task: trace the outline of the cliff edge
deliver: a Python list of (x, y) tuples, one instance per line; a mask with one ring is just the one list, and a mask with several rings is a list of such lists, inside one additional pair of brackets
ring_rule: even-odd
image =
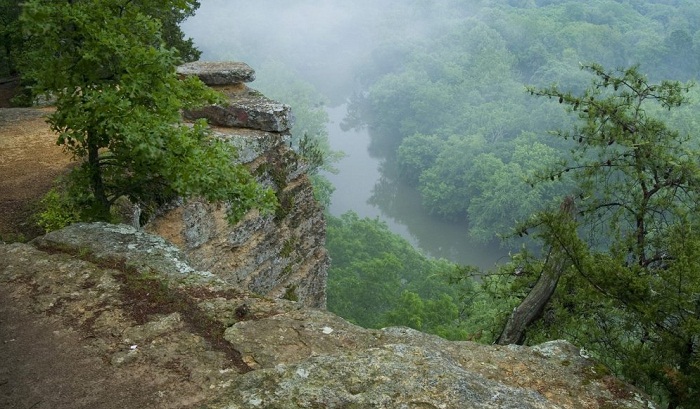
[[(0, 294), (3, 320), (0, 324), (3, 346), (0, 355), (0, 407), (70, 408), (153, 407), (174, 408), (341, 408), (362, 407), (387, 408), (650, 408), (654, 406), (640, 392), (611, 376), (604, 367), (586, 358), (583, 352), (565, 341), (556, 341), (534, 347), (481, 345), (469, 342), (452, 342), (404, 328), (369, 330), (357, 327), (324, 310), (308, 308), (297, 302), (264, 297), (245, 291), (211, 273), (190, 267), (179, 248), (163, 239), (127, 225), (77, 224), (38, 238), (27, 244), (0, 244)], [(51, 331), (34, 340), (23, 324), (4, 320), (11, 315), (25, 316), (27, 326), (45, 325)], [(45, 338), (66, 348), (49, 348), (40, 338)], [(25, 360), (16, 358), (23, 350)]]
[(533, 347), (481, 345), (469, 342), (453, 342), (405, 328), (362, 329), (325, 310), (325, 281), (329, 260), (324, 248), (325, 226), (322, 210), (314, 200), (304, 166), (286, 144), (293, 118), (289, 107), (269, 100), (244, 84), (254, 79), (254, 71), (242, 63), (198, 63), (180, 68), (181, 75), (195, 75), (230, 98), (227, 104), (184, 113), (187, 119), (208, 118), (217, 136), (237, 146), (240, 159), (262, 183), (273, 188), (282, 206), (276, 215), (262, 216), (253, 210), (234, 227), (225, 220), (225, 205), (194, 200), (171, 203), (142, 226), (139, 217), (133, 217), (134, 225), (78, 224), (36, 238), (28, 243), (0, 244), (0, 407), (41, 409), (111, 408), (654, 408), (645, 395), (610, 375), (606, 368), (587, 358), (584, 352), (562, 340)]
[(215, 136), (234, 146), (239, 154), (238, 161), (246, 165), (260, 183), (273, 189), (280, 205), (275, 215), (263, 216), (253, 209), (238, 224), (231, 226), (226, 219), (226, 208), (220, 204), (196, 200), (174, 203), (161, 211), (144, 226), (144, 230), (160, 235), (176, 245), (195, 268), (210, 271), (219, 277), (242, 288), (271, 297), (292, 299), (308, 307), (325, 308), (327, 271), (330, 261), (325, 248), (325, 221), (323, 210), (313, 197), (313, 189), (306, 172), (306, 166), (289, 147), (290, 129), (295, 121), (290, 106), (269, 99), (245, 84), (255, 79), (255, 71), (243, 62), (194, 62), (178, 67), (178, 73), (183, 76), (196, 76), (226, 97), (226, 103), (183, 112), (187, 120), (206, 119), (212, 127)]

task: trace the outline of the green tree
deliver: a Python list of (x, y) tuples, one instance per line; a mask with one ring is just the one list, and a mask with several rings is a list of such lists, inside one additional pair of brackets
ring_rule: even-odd
[[(700, 205), (700, 154), (688, 136), (673, 130), (652, 114), (660, 107), (670, 110), (683, 105), (688, 87), (673, 81), (652, 83), (634, 67), (623, 71), (608, 72), (597, 64), (583, 67), (596, 76), (592, 86), (578, 96), (555, 87), (529, 90), (532, 94), (558, 100), (579, 117), (581, 125), (570, 131), (560, 131), (556, 135), (575, 144), (570, 160), (541, 175), (544, 180), (556, 179), (571, 173), (577, 187), (565, 202), (569, 211), (540, 214), (531, 221), (548, 251), (548, 260), (523, 264), (524, 280), (531, 282), (546, 276), (553, 279), (554, 291), (541, 293), (546, 306), (542, 313), (533, 315), (534, 321), (519, 323), (528, 328), (527, 339), (532, 342), (564, 336), (588, 348), (611, 367), (652, 393), (660, 393), (670, 408), (693, 407), (700, 396), (700, 278), (696, 264), (700, 256), (697, 213)], [(531, 292), (537, 292), (542, 287), (536, 283)]]
[(481, 274), (474, 268), (457, 266), (444, 260), (431, 259), (419, 253), (404, 239), (390, 232), (386, 225), (376, 219), (360, 218), (355, 213), (349, 212), (338, 218), (329, 216), (327, 245), (332, 261), (328, 277), (328, 306), (329, 310), (359, 325), (375, 328), (390, 326), (405, 326), (451, 339), (492, 341), (497, 327), (496, 313), (500, 310), (500, 304), (493, 303), (490, 296), (472, 276)]
[(21, 43), (21, 39), (19, 25), (19, 18), (21, 11), (20, 0), (0, 0), (0, 78), (7, 76), (12, 76), (17, 74), (17, 68), (15, 58)]
[(189, 17), (193, 16), (195, 12), (200, 6), (199, 0), (178, 0), (176, 7), (167, 7), (166, 3), (156, 2), (149, 0), (135, 0), (134, 3), (141, 8), (142, 12), (158, 20), (161, 25), (160, 31), (162, 40), (167, 47), (174, 48), (178, 51), (178, 56), (181, 62), (188, 62), (197, 61), (202, 53), (195, 47), (191, 38), (186, 38), (179, 25)]
[(416, 134), (406, 138), (401, 144), (398, 150), (398, 163), (401, 176), (413, 185), (417, 185), (419, 181), (420, 176), (423, 171), (433, 166), (439, 154), (443, 147), (443, 141), (435, 135), (428, 135)]
[(160, 2), (151, 1), (87, 0), (59, 1), (32, 0), (25, 3), (21, 21), (25, 34), (33, 46), (26, 51), (22, 73), (35, 82), (34, 92), (50, 94), (55, 99), (56, 111), (48, 117), (51, 128), (59, 134), (58, 142), (83, 163), (70, 177), (70, 184), (90, 193), (82, 196), (83, 219), (110, 220), (110, 207), (123, 196), (138, 204), (156, 205), (177, 196), (185, 197), (200, 196), (212, 201), (226, 200), (230, 205), (230, 215), (234, 221), (255, 205), (269, 212), (274, 206), (274, 195), (270, 190), (261, 188), (245, 168), (232, 162), (235, 153), (229, 145), (211, 138), (203, 122), (190, 126), (180, 124), (179, 110), (207, 103), (220, 102), (220, 98), (195, 78), (179, 79), (174, 69), (181, 60), (176, 49), (165, 46), (161, 34), (162, 24), (153, 11), (168, 10), (167, 14), (185, 15), (193, 10), (195, 2), (179, 0)]

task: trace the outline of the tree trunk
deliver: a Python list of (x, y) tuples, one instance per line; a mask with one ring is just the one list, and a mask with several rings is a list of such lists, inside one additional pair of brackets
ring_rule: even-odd
[(99, 148), (97, 144), (92, 141), (94, 137), (91, 132), (88, 132), (88, 165), (90, 173), (90, 181), (93, 193), (95, 197), (97, 209), (95, 209), (97, 218), (107, 221), (109, 218), (110, 204), (105, 189), (99, 161)]
[[(520, 304), (513, 311), (497, 340), (496, 344), (503, 345), (514, 344), (523, 345), (525, 338), (525, 330), (533, 323), (540, 318), (545, 308), (555, 291), (559, 280), (567, 266), (568, 258), (560, 246), (552, 246), (549, 251), (548, 259), (539, 278), (534, 286)], [(567, 196), (562, 203), (560, 209), (563, 218), (572, 218), (575, 211), (573, 198)]]

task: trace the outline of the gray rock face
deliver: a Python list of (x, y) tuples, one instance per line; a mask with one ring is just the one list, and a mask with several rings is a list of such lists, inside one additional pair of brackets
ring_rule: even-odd
[(189, 110), (184, 113), (185, 118), (192, 120), (206, 118), (211, 125), (234, 128), (246, 128), (272, 132), (283, 132), (288, 130), (293, 126), (295, 119), (289, 106), (269, 99), (260, 94), (254, 92), (250, 92), (245, 95), (240, 95), (235, 99), (231, 99), (227, 105), (222, 106), (218, 105), (210, 106), (197, 110)]
[(198, 61), (185, 64), (177, 68), (177, 73), (184, 76), (196, 76), (207, 85), (213, 86), (234, 84), (237, 83), (247, 83), (255, 80), (255, 72), (251, 67), (244, 63), (227, 61), (223, 62), (206, 62)]
[(222, 279), (243, 289), (268, 296), (292, 299), (311, 307), (326, 308), (326, 279), (329, 260), (325, 247), (325, 221), (321, 207), (314, 199), (312, 187), (305, 172), (306, 168), (286, 143), (290, 137), (288, 130), (292, 125), (293, 117), (288, 106), (272, 101), (242, 85), (224, 81), (222, 72), (230, 67), (225, 63), (214, 63), (212, 68), (206, 63), (198, 63), (180, 71), (184, 74), (201, 76), (210, 71), (219, 75), (216, 89), (222, 91), (229, 99), (227, 106), (210, 106), (197, 111), (186, 112), (185, 116), (191, 119), (206, 118), (214, 127), (214, 135), (234, 146), (239, 154), (238, 162), (246, 164), (261, 184), (271, 187), (276, 193), (281, 206), (274, 216), (262, 216), (253, 210), (235, 226), (231, 226), (226, 219), (226, 204), (208, 203), (196, 200), (174, 204), (164, 210), (144, 228), (167, 239), (178, 247), (198, 270), (210, 271)]
[(206, 118), (211, 125), (232, 128), (243, 128), (274, 132), (284, 132), (292, 128), (295, 119), (289, 106), (269, 99), (260, 93), (246, 87), (243, 83), (251, 82), (256, 78), (253, 69), (243, 62), (193, 62), (178, 67), (178, 73), (183, 76), (197, 76), (206, 84), (220, 91), (229, 98), (226, 104), (209, 106), (196, 110), (189, 110), (184, 112), (185, 118), (191, 120)]
[[(161, 238), (124, 226), (83, 223), (24, 244), (0, 245), (0, 287), (16, 308), (57, 317), (83, 341), (81, 347), (99, 357), (118, 374), (157, 374), (163, 379), (180, 379), (187, 391), (186, 397), (162, 383), (157, 391), (170, 397), (167, 407), (240, 408), (611, 408), (651, 409), (656, 406), (644, 395), (610, 375), (607, 369), (585, 357), (579, 349), (562, 340), (531, 347), (483, 345), (470, 342), (453, 342), (405, 328), (370, 330), (358, 327), (326, 311), (302, 307), (300, 303), (257, 296), (190, 266), (182, 259), (183, 255)], [(179, 405), (174, 399), (182, 395)], [(54, 356), (41, 357), (50, 361)]]
[(246, 376), (238, 383), (234, 394), (229, 398), (233, 403), (220, 408), (286, 408), (301, 407), (344, 408), (348, 407), (367, 408), (484, 408), (503, 409), (554, 408), (558, 407), (535, 391), (506, 385), (486, 378), (478, 373), (467, 370), (440, 352), (403, 344), (392, 344), (356, 352), (349, 352), (336, 355), (313, 357), (297, 365), (290, 366), (280, 365), (275, 368), (254, 372)]
[(59, 248), (66, 251), (79, 253), (100, 259), (119, 259), (124, 266), (140, 271), (151, 271), (156, 270), (163, 274), (176, 277), (184, 277), (191, 274), (201, 274), (184, 262), (184, 258), (179, 249), (162, 238), (136, 229), (129, 225), (116, 225), (104, 223), (77, 223), (58, 231), (52, 232), (37, 238), (33, 242), (36, 247), (42, 249), (50, 249)]

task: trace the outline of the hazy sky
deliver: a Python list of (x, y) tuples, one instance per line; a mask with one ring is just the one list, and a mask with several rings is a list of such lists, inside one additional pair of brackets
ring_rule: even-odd
[(377, 48), (388, 42), (392, 43), (394, 47), (402, 42), (414, 41), (430, 33), (429, 24), (424, 22), (435, 17), (438, 8), (425, 6), (432, 1), (413, 1), (424, 6), (409, 7), (410, 0), (356, 0), (351, 2), (339, 0), (301, 0), (291, 1), (269, 0), (248, 1), (238, 0), (202, 0), (196, 15), (183, 23), (184, 32), (195, 40), (196, 46), (203, 51), (202, 60), (234, 60), (246, 62), (255, 69), (259, 69), (268, 61), (282, 62), (301, 77), (314, 84), (327, 95), (330, 87), (346, 88)]

